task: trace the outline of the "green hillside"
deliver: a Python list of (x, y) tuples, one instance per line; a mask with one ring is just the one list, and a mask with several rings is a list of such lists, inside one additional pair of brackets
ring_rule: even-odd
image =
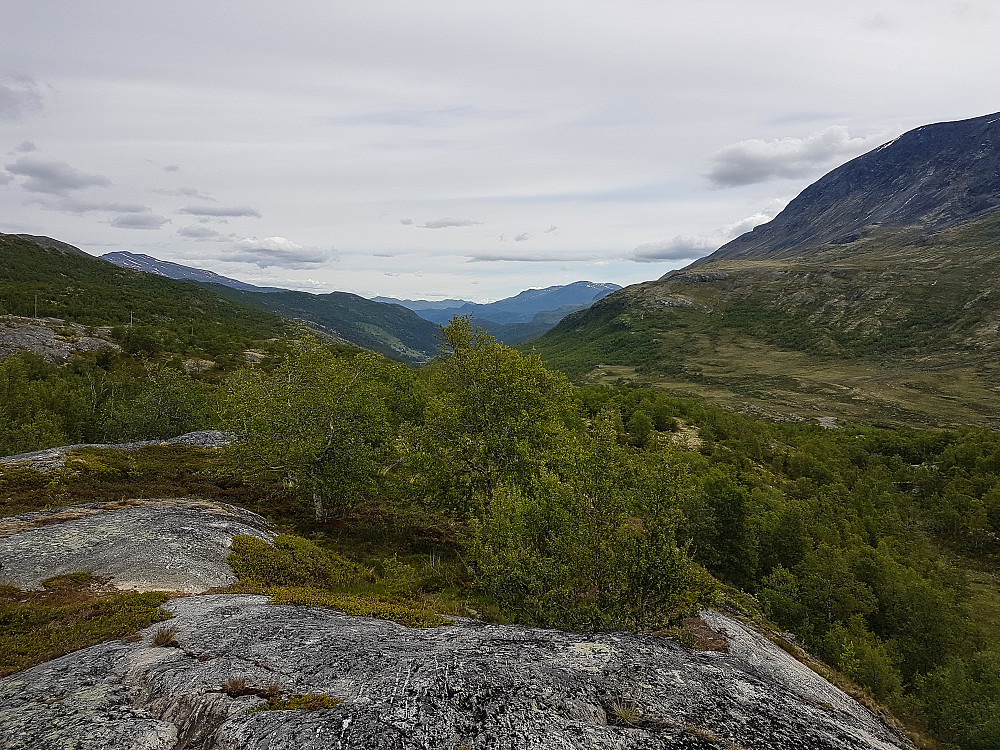
[(294, 291), (272, 292), (249, 292), (214, 284), (204, 286), (221, 295), (244, 304), (272, 312), (283, 317), (306, 321), (343, 340), (403, 362), (420, 363), (429, 360), (437, 352), (439, 327), (421, 318), (415, 313), (401, 306), (372, 301), (353, 294), (342, 292), (315, 294)]
[(1000, 373), (998, 358), (1000, 306), (997, 269), (1000, 258), (1000, 211), (936, 234), (922, 234), (910, 228), (887, 228), (847, 245), (830, 245), (774, 260), (709, 260), (654, 281), (629, 287), (566, 319), (532, 344), (550, 365), (588, 382), (639, 381), (706, 398), (723, 405), (783, 417), (833, 416), (848, 420), (919, 425), (996, 424)]
[(242, 351), (257, 341), (279, 335), (285, 325), (278, 317), (261, 309), (229, 299), (194, 284), (121, 268), (58, 243), (49, 243), (44, 247), (34, 241), (13, 235), (0, 235), (0, 315), (51, 317), (90, 326), (108, 326), (122, 329), (115, 334), (123, 344), (151, 352), (166, 351), (183, 354), (203, 352), (212, 355)]

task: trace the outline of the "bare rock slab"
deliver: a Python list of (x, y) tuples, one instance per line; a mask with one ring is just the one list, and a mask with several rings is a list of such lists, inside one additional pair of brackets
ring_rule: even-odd
[[(412, 629), (390, 622), (350, 616), (326, 608), (269, 605), (263, 596), (223, 594), (189, 597), (170, 601), (179, 648), (151, 647), (152, 627), (139, 643), (107, 642), (0, 680), (0, 747), (4, 750), (40, 750), (130, 748), (137, 750), (320, 750), (403, 750), (431, 748), (594, 750), (600, 749), (895, 750), (911, 746), (875, 715), (797, 663), (770, 642), (732, 618), (708, 611), (702, 616), (730, 640), (729, 653), (694, 651), (668, 639), (636, 634), (579, 634), (465, 621), (432, 629)], [(286, 693), (321, 692), (343, 700), (336, 707), (318, 710), (249, 712), (263, 700), (253, 695), (231, 698), (219, 688), (230, 678), (244, 679), (249, 687), (279, 684)], [(635, 705), (638, 714), (631, 724), (616, 717), (616, 707)]]
[(233, 536), (240, 533), (269, 539), (273, 536), (264, 517), (232, 505), (196, 499), (160, 499), (77, 505), (0, 519), (0, 583), (27, 589), (40, 589), (43, 579), (74, 571), (89, 571), (108, 580), (117, 588), (143, 591), (160, 590), (197, 593), (236, 582), (226, 560)]

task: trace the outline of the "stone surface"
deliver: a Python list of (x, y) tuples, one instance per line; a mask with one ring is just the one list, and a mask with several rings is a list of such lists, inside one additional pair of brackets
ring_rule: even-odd
[(110, 329), (106, 328), (97, 329), (90, 333), (84, 326), (54, 318), (29, 318), (9, 316), (0, 316), (0, 359), (25, 349), (31, 350), (52, 361), (63, 361), (74, 353), (98, 350), (105, 347), (120, 349), (119, 345), (110, 340)]
[[(703, 617), (729, 640), (729, 653), (695, 651), (665, 638), (628, 634), (578, 634), (464, 621), (433, 629), (411, 629), (389, 622), (348, 616), (326, 608), (267, 605), (265, 597), (219, 593), (170, 601), (179, 648), (150, 646), (157, 625), (144, 632), (141, 643), (111, 642), (88, 648), (0, 680), (0, 747), (4, 750), (101, 750), (258, 749), (263, 750), (469, 748), (515, 749), (738, 748), (753, 750), (895, 749), (911, 747), (871, 713), (740, 622), (718, 613), (706, 612)], [(248, 712), (263, 699), (253, 696), (231, 698), (219, 689), (229, 678), (242, 678), (253, 688), (278, 683), (287, 694), (321, 692), (343, 699), (337, 707), (315, 711)], [(614, 705), (637, 706), (639, 719), (631, 726), (615, 718)]]
[(206, 430), (188, 433), (165, 440), (153, 440), (116, 444), (79, 444), (59, 447), (4, 457), (0, 457), (0, 466), (9, 465), (40, 470), (58, 469), (65, 465), (66, 456), (72, 451), (83, 448), (130, 450), (148, 446), (178, 444), (199, 447), (222, 447), (230, 444), (233, 438), (233, 434), (217, 430)]
[(45, 578), (76, 571), (89, 571), (108, 580), (117, 588), (147, 591), (161, 590), (197, 593), (236, 582), (226, 560), (232, 538), (237, 534), (249, 534), (264, 538), (273, 537), (264, 518), (249, 511), (222, 503), (189, 499), (143, 500), (78, 505), (0, 519), (0, 583), (27, 589), (40, 589)]

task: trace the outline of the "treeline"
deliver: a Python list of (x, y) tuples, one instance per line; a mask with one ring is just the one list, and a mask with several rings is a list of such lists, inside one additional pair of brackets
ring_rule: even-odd
[[(1000, 648), (994, 642), (1000, 605), (996, 562), (1000, 549), (1000, 434), (988, 430), (928, 431), (852, 428), (825, 430), (813, 425), (764, 422), (649, 389), (573, 386), (534, 355), (506, 347), (460, 318), (444, 329), (443, 355), (417, 371), (373, 354), (339, 351), (305, 335), (281, 356), (219, 378), (198, 380), (167, 363), (118, 355), (92, 355), (55, 367), (26, 354), (0, 362), (0, 442), (36, 429), (35, 442), (61, 443), (43, 428), (48, 419), (75, 442), (84, 435), (143, 437), (219, 424), (241, 435), (230, 458), (247, 474), (280, 477), (321, 522), (363, 516), (368, 508), (420, 508), (458, 527), (465, 584), (512, 621), (565, 628), (660, 630), (703, 605), (731, 605), (772, 621), (909, 720), (923, 724), (937, 739), (971, 750), (1000, 747)], [(987, 583), (971, 582), (968, 572), (979, 570)]]

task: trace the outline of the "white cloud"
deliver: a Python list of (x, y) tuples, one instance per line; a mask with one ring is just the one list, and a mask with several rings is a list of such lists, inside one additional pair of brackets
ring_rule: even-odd
[(884, 136), (851, 137), (846, 126), (835, 125), (813, 133), (804, 138), (784, 138), (772, 140), (750, 139), (731, 144), (716, 152), (711, 158), (712, 163), (705, 175), (714, 188), (732, 187), (752, 184), (780, 178), (798, 178), (819, 172), (836, 162), (865, 152), (885, 141)]
[(218, 217), (252, 217), (261, 218), (260, 210), (247, 206), (222, 207), (206, 206), (188, 206), (178, 210), (177, 213), (197, 216)]
[(454, 227), (468, 227), (482, 224), (484, 222), (469, 219), (444, 217), (444, 218), (428, 221), (421, 225), (422, 228), (435, 229)]
[(251, 263), (261, 268), (276, 267), (290, 269), (305, 268), (323, 263), (330, 259), (331, 252), (315, 248), (305, 247), (283, 237), (274, 236), (263, 238), (252, 237), (237, 240), (233, 249), (227, 252), (225, 260)]
[(723, 226), (711, 233), (699, 235), (676, 235), (672, 239), (638, 245), (629, 256), (632, 261), (648, 263), (669, 261), (692, 260), (710, 254), (727, 242), (751, 230), (756, 226), (771, 220), (784, 208), (788, 201), (783, 199), (774, 199), (764, 208), (752, 215), (730, 224)]
[(94, 212), (138, 213), (150, 211), (150, 207), (140, 204), (124, 203), (112, 201), (97, 201), (84, 199), (73, 196), (64, 196), (56, 199), (44, 198), (39, 198), (28, 201), (29, 204), (41, 206), (46, 209), (71, 214), (84, 214)]
[(69, 191), (93, 186), (106, 187), (112, 184), (110, 179), (102, 175), (85, 173), (61, 161), (47, 161), (33, 157), (21, 157), (11, 164), (6, 165), (7, 172), (28, 178), (22, 185), (26, 191), (63, 195)]
[(171, 189), (160, 188), (150, 190), (154, 193), (167, 196), (188, 197), (211, 202), (218, 202), (218, 200), (207, 193), (193, 188), (183, 188)]
[(198, 241), (213, 240), (218, 240), (224, 236), (221, 233), (207, 226), (201, 225), (192, 225), (178, 229), (177, 234), (184, 237)]
[(110, 225), (117, 228), (151, 230), (159, 229), (165, 224), (170, 222), (170, 220), (162, 216), (144, 212), (137, 212), (133, 213), (123, 213), (111, 218)]

